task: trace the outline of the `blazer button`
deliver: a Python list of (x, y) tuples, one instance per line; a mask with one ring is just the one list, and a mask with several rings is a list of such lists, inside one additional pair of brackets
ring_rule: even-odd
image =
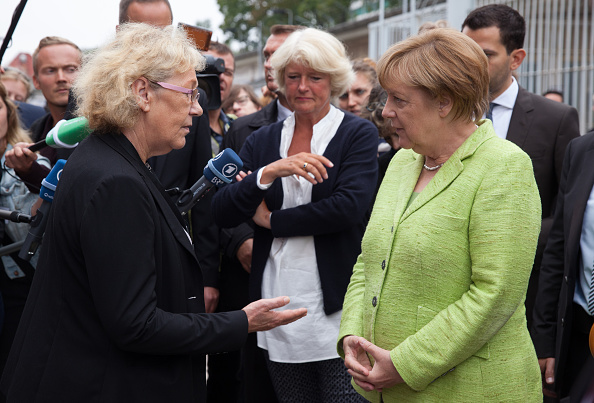
[(562, 327), (564, 327), (564, 317), (563, 319), (562, 317), (561, 322)]
[(377, 298), (375, 295), (372, 300), (372, 306), (375, 307), (376, 307), (377, 303)]
[(568, 276), (564, 276), (564, 279), (567, 284), (568, 282)]
[(381, 265), (382, 269), (383, 270), (384, 270), (386, 265), (386, 261), (384, 260), (383, 260)]

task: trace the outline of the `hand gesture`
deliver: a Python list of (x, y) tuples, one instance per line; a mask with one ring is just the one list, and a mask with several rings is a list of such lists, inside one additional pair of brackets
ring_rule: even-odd
[(276, 178), (283, 177), (287, 177), (293, 175), (301, 176), (313, 184), (321, 183), (323, 180), (328, 178), (326, 167), (333, 167), (332, 162), (323, 156), (303, 152), (276, 161), (263, 168), (261, 179), (261, 183), (265, 184), (272, 183)]
[[(358, 338), (357, 341), (361, 348), (373, 358), (374, 362), (371, 371), (364, 371), (360, 372), (352, 369), (348, 370), (357, 385), (367, 391), (376, 390), (380, 392), (385, 388), (388, 388), (404, 382), (394, 365), (390, 356), (390, 351), (381, 348), (373, 344), (362, 338)], [(364, 372), (368, 372), (367, 376)]]
[(273, 311), (273, 310), (284, 306), (291, 302), (287, 296), (268, 299), (261, 299), (250, 304), (243, 308), (246, 313), (248, 320), (248, 332), (264, 331), (272, 329), (279, 326), (291, 323), (307, 315), (307, 308), (300, 308), (291, 310)]
[[(345, 355), (345, 365), (349, 371), (349, 374), (352, 371), (364, 376), (368, 376), (372, 368), (370, 361), (365, 351), (360, 344), (360, 340), (364, 340), (363, 338), (351, 335), (343, 337), (343, 348)], [(360, 384), (357, 384), (367, 390), (373, 390), (373, 384), (365, 385), (371, 389), (367, 389)]]

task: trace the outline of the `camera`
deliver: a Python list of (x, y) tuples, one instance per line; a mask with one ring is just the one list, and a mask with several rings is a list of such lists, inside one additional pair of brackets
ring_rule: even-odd
[[(223, 73), (225, 69), (224, 59), (216, 58), (210, 55), (204, 55), (206, 58), (206, 68), (202, 71), (196, 74), (199, 87), (205, 91), (207, 98), (206, 110), (215, 110), (221, 107), (219, 74)], [(210, 46), (212, 31), (205, 28), (199, 27), (184, 23), (177, 24), (187, 32), (188, 37), (192, 39), (198, 50), (207, 51)]]
[(225, 67), (224, 60), (220, 58), (215, 58), (210, 55), (204, 55), (206, 59), (206, 68), (200, 72), (196, 74), (199, 87), (206, 92), (208, 102), (206, 106), (208, 110), (214, 110), (220, 108), (221, 104), (219, 75), (225, 71)]

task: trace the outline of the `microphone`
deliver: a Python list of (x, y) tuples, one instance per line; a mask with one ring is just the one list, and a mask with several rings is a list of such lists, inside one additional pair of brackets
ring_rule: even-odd
[(73, 119), (67, 120), (62, 119), (49, 131), (45, 139), (41, 140), (29, 147), (31, 151), (35, 152), (47, 146), (50, 146), (54, 148), (73, 148), (77, 146), (79, 142), (88, 136), (91, 132), (88, 126), (88, 120), (84, 117), (78, 117)]
[(42, 238), (45, 231), (52, 202), (53, 202), (55, 190), (60, 178), (66, 160), (60, 158), (56, 163), (46, 178), (42, 180), (42, 184), (40, 192), (40, 197), (43, 201), (32, 221), (28, 234), (18, 256), (24, 260), (29, 261), (36, 252), (42, 242)]
[(8, 220), (12, 222), (19, 223), (31, 223), (33, 218), (32, 216), (25, 214), (22, 213), (18, 211), (13, 211), (5, 210), (0, 208), (0, 219), (3, 219)]
[(209, 160), (203, 171), (203, 176), (189, 189), (183, 191), (176, 204), (182, 215), (187, 213), (213, 186), (220, 187), (232, 182), (235, 176), (243, 166), (243, 163), (237, 154), (230, 148), (226, 148), (216, 156)]

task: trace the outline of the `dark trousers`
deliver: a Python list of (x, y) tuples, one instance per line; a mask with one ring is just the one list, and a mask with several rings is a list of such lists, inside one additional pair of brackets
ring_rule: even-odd
[(589, 333), (594, 323), (594, 318), (585, 312), (582, 307), (574, 303), (571, 339), (565, 374), (558, 374), (563, 378), (563, 383), (561, 387), (561, 397), (571, 396), (571, 402), (580, 402), (587, 389), (594, 381), (594, 372), (591, 372), (594, 367), (594, 358), (591, 353), (589, 347)]
[(261, 349), (257, 346), (257, 333), (250, 333), (244, 346), (241, 351), (242, 357), (244, 388), (244, 399), (245, 403), (278, 403), (278, 402), (266, 363), (265, 350)]

